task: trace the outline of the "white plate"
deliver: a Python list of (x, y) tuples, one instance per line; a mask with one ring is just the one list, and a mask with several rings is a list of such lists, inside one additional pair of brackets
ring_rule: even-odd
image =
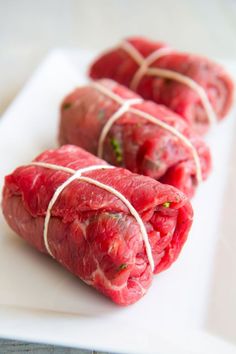
[[(176, 353), (220, 353), (224, 354), (236, 352), (236, 285), (235, 277), (236, 263), (236, 222), (234, 214), (236, 191), (234, 184), (235, 171), (232, 167), (234, 162), (233, 155), (236, 146), (233, 142), (234, 120), (232, 115), (216, 127), (208, 138), (214, 156), (214, 170), (209, 180), (200, 187), (194, 200), (195, 218), (193, 229), (178, 261), (167, 271), (155, 277), (152, 286), (146, 296), (135, 305), (125, 308), (120, 308), (73, 276), (51, 259), (38, 253), (19, 238), (15, 237), (1, 216), (0, 226), (0, 336), (4, 337), (108, 351), (131, 353)], [(26, 163), (43, 150), (56, 145), (59, 102), (70, 90), (86, 81), (85, 69), (92, 57), (91, 53), (78, 50), (55, 50), (47, 57), (22, 92), (8, 110), (0, 122), (0, 182), (2, 187), (4, 175), (10, 172), (19, 164)], [(229, 62), (224, 64), (236, 77), (236, 63)]]

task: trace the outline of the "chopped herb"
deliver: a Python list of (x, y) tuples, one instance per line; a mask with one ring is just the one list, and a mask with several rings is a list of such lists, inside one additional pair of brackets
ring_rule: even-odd
[(98, 115), (97, 116), (99, 120), (100, 120), (104, 119), (105, 115), (105, 110), (104, 109), (100, 109), (98, 112)]
[(65, 109), (69, 109), (72, 105), (73, 104), (69, 102), (65, 102), (62, 107), (62, 109), (67, 110)]
[(118, 270), (122, 270), (126, 269), (128, 265), (124, 263), (125, 264), (121, 264), (118, 268)]
[(115, 138), (111, 138), (110, 141), (111, 145), (116, 156), (116, 158), (117, 162), (121, 163), (123, 159), (122, 155), (122, 152), (120, 144)]
[(118, 219), (120, 218), (120, 214), (118, 213), (110, 213), (109, 215), (111, 218)]
[(104, 215), (112, 219), (120, 219), (121, 218), (121, 214), (119, 212), (115, 213), (117, 212), (112, 213), (114, 212), (105, 212)]
[(165, 202), (164, 204), (163, 202), (163, 207), (168, 208), (169, 208), (171, 203), (169, 202)]

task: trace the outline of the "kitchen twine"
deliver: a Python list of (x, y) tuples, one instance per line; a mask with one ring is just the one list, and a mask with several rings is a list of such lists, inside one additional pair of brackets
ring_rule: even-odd
[(119, 47), (132, 57), (133, 60), (140, 66), (134, 75), (130, 85), (130, 88), (135, 91), (136, 91), (141, 79), (145, 75), (152, 76), (156, 76), (166, 78), (177, 81), (188, 86), (197, 93), (201, 101), (207, 115), (209, 123), (212, 125), (216, 123), (217, 121), (216, 115), (210, 102), (206, 92), (202, 86), (188, 76), (184, 75), (172, 70), (158, 68), (154, 68), (150, 67), (155, 61), (164, 56), (171, 54), (174, 51), (168, 47), (161, 48), (156, 50), (145, 58), (141, 54), (131, 43), (127, 41), (123, 41)]
[(124, 195), (112, 187), (89, 177), (82, 176), (83, 173), (101, 169), (113, 169), (113, 166), (105, 165), (93, 165), (83, 168), (76, 170), (66, 167), (44, 162), (36, 161), (29, 164), (28, 166), (33, 166), (46, 168), (59, 171), (63, 171), (72, 175), (56, 189), (48, 205), (44, 222), (43, 236), (45, 248), (52, 258), (55, 258), (50, 248), (48, 240), (48, 229), (51, 215), (51, 211), (53, 207), (61, 192), (74, 180), (78, 180), (89, 183), (107, 191), (114, 195), (122, 201), (126, 206), (129, 210), (131, 214), (136, 220), (140, 228), (146, 251), (146, 252), (151, 269), (154, 271), (154, 261), (151, 248), (149, 241), (148, 235), (144, 224), (138, 212)]
[(102, 129), (99, 139), (98, 144), (98, 148), (97, 153), (98, 157), (102, 158), (103, 156), (104, 143), (107, 135), (112, 126), (124, 113), (128, 112), (133, 113), (168, 131), (174, 135), (182, 141), (191, 151), (196, 168), (196, 177), (198, 185), (202, 182), (202, 175), (200, 159), (197, 151), (189, 139), (182, 134), (175, 128), (159, 119), (158, 118), (131, 106), (135, 104), (141, 103), (144, 101), (139, 98), (126, 100), (117, 95), (113, 92), (101, 84), (97, 82), (93, 82), (89, 85), (96, 89), (103, 94), (116, 102), (122, 106), (107, 120), (107, 121)]

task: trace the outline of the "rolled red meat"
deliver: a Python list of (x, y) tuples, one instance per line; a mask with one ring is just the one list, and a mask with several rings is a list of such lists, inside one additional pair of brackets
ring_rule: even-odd
[[(127, 305), (135, 302), (144, 295), (152, 282), (153, 274), (162, 271), (167, 268), (176, 260), (187, 237), (192, 221), (192, 208), (186, 197), (179, 191), (173, 187), (162, 184), (150, 178), (134, 174), (127, 170), (120, 168), (112, 168), (102, 160), (75, 146), (67, 145), (55, 150), (47, 150), (36, 158), (33, 163), (18, 168), (11, 174), (6, 177), (3, 193), (3, 213), (9, 225), (17, 234), (43, 253), (48, 253), (71, 272), (88, 284), (94, 287), (120, 305)], [(146, 242), (139, 223), (129, 207), (119, 196), (101, 186), (111, 188), (122, 195), (126, 202), (130, 204), (138, 215), (147, 235)], [(89, 166), (95, 169), (82, 173), (82, 177), (61, 169), (66, 168), (75, 171)], [(67, 182), (72, 176), (76, 177), (73, 181)], [(51, 205), (56, 192), (58, 196)], [(150, 248), (151, 260), (148, 254), (148, 247)], [(58, 190), (66, 183), (65, 189)], [(51, 216), (47, 219), (49, 210)]]
[[(133, 37), (126, 40), (116, 47), (101, 55), (91, 66), (89, 74), (92, 79), (110, 78), (134, 90), (144, 98), (166, 106), (180, 115), (200, 133), (205, 133), (209, 127), (211, 120), (219, 120), (226, 116), (232, 103), (233, 95), (233, 83), (230, 77), (222, 67), (214, 62), (204, 57), (192, 54), (179, 52), (170, 48), (166, 44), (159, 42), (155, 42), (139, 37)], [(191, 79), (192, 83), (187, 84), (172, 78), (168, 77), (168, 71), (175, 73), (185, 79)], [(137, 78), (137, 72), (140, 67), (142, 62), (148, 58), (149, 64), (142, 72)], [(196, 88), (189, 87), (197, 84), (203, 92), (197, 93)], [(201, 95), (203, 95), (208, 102), (204, 104)], [(156, 69), (161, 70), (163, 71), (158, 73)], [(159, 59), (155, 60), (158, 55)]]
[[(115, 99), (130, 100), (142, 98), (125, 87), (106, 79), (91, 84), (87, 86), (78, 88), (66, 97), (61, 106), (61, 116), (59, 134), (59, 143), (78, 145), (92, 153), (101, 157), (111, 164), (124, 167), (135, 173), (146, 175), (176, 187), (191, 197), (194, 193), (198, 184), (208, 176), (211, 166), (211, 159), (209, 150), (205, 142), (191, 130), (185, 121), (164, 106), (156, 104), (150, 101), (143, 101), (129, 106), (136, 110), (124, 113), (111, 126), (102, 144), (100, 144), (102, 133), (105, 127), (122, 105)], [(151, 122), (138, 114), (149, 114), (155, 120)], [(166, 124), (168, 129), (154, 123)], [(116, 98), (108, 96), (110, 93), (115, 94)], [(107, 90), (108, 94), (104, 93), (103, 89)], [(175, 131), (170, 133), (169, 128)]]

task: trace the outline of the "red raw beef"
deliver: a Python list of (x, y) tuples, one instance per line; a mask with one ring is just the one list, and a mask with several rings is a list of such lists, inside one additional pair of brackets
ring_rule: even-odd
[[(139, 225), (123, 201), (110, 192), (84, 181), (73, 180), (59, 195), (52, 209), (49, 224), (47, 241), (54, 258), (71, 272), (88, 284), (94, 287), (120, 305), (127, 305), (135, 302), (145, 294), (151, 283), (153, 274)], [(154, 274), (167, 268), (176, 260), (186, 239), (192, 223), (192, 208), (186, 197), (179, 191), (173, 187), (162, 184), (150, 178), (134, 174), (122, 168), (113, 168), (109, 169), (100, 169), (84, 173), (84, 176), (111, 186), (124, 195), (140, 215), (146, 229), (154, 263)], [(13, 230), (33, 246), (43, 253), (48, 253), (43, 236), (46, 211), (54, 193), (72, 174), (60, 170), (56, 171), (42, 166), (27, 165), (18, 168), (11, 174), (6, 176), (3, 194), (3, 213), (8, 223)], [(75, 146), (68, 145), (55, 150), (47, 150), (34, 160), (66, 167), (76, 170), (92, 165), (107, 164), (102, 160)]]
[[(186, 85), (177, 81), (156, 76), (150, 75), (143, 75), (137, 86), (132, 87), (132, 79), (140, 66), (131, 56), (131, 55), (119, 46), (103, 54), (91, 65), (89, 76), (94, 79), (107, 78), (112, 79), (134, 90), (144, 98), (165, 105), (183, 117), (188, 122), (200, 133), (205, 133), (209, 126), (209, 121), (199, 96), (195, 91)], [(221, 66), (206, 58), (191, 54), (174, 51), (161, 57), (152, 63), (149, 67), (170, 70), (184, 75), (192, 79), (200, 85), (205, 91), (218, 120), (222, 119), (227, 113), (232, 103), (233, 95), (233, 83), (229, 76)], [(142, 38), (135, 37), (125, 40), (129, 43), (145, 58), (159, 49), (168, 47), (165, 43), (155, 42)]]
[[(111, 164), (124, 167), (135, 173), (143, 174), (156, 179), (164, 183), (173, 185), (190, 197), (194, 194), (197, 185), (196, 174), (197, 169), (191, 149), (180, 139), (162, 127), (156, 125), (131, 112), (122, 115), (112, 126), (104, 141), (102, 157)], [(77, 145), (96, 155), (98, 154), (98, 142), (103, 127), (110, 117), (119, 109), (120, 105), (111, 98), (101, 92), (92, 85), (78, 88), (65, 98), (61, 107), (61, 117), (59, 133), (59, 141), (60, 145), (69, 144)], [(209, 149), (203, 140), (192, 131), (182, 118), (165, 107), (150, 101), (145, 101), (132, 106), (159, 119), (183, 134), (194, 147), (198, 155), (202, 179), (207, 179), (211, 166), (211, 159)], [(129, 99), (140, 98), (137, 94), (111, 80), (104, 79), (96, 82), (125, 100)]]

